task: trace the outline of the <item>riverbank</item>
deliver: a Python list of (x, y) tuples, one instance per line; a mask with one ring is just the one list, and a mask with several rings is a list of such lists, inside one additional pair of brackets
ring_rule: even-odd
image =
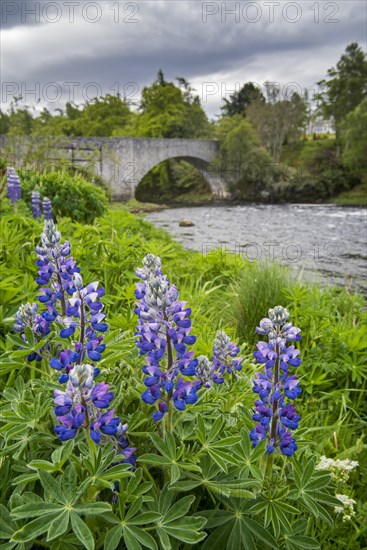
[[(210, 195), (191, 195), (181, 196), (174, 200), (165, 201), (164, 203), (146, 202), (141, 202), (134, 199), (127, 202), (111, 202), (110, 206), (112, 210), (117, 210), (122, 209), (134, 214), (154, 212), (169, 208), (173, 208), (209, 206), (236, 206), (253, 205), (254, 201), (247, 201), (232, 197), (226, 199), (220, 198), (216, 198)], [(316, 205), (331, 205), (359, 207), (367, 207), (367, 182), (366, 182), (327, 200), (308, 202), (302, 204)], [(272, 202), (258, 201), (258, 204), (288, 204), (284, 202)], [(296, 202), (290, 204), (296, 204)]]
[(367, 207), (367, 181), (361, 184), (350, 190), (344, 192), (340, 194), (332, 199), (330, 199), (329, 203), (335, 204), (343, 206), (356, 206)]

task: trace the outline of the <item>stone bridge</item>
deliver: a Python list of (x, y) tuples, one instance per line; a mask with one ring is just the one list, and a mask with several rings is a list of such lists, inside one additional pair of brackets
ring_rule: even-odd
[[(58, 159), (65, 158), (74, 164), (86, 165), (90, 164), (111, 188), (112, 198), (116, 200), (125, 200), (134, 197), (136, 188), (145, 175), (153, 168), (161, 162), (171, 159), (186, 161), (196, 167), (209, 184), (214, 196), (226, 196), (226, 185), (220, 176), (211, 171), (209, 166), (218, 151), (218, 143), (213, 140), (181, 139), (134, 138), (124, 137), (102, 138), (86, 138), (63, 138), (63, 141), (54, 142), (49, 145), (47, 156), (51, 163)], [(6, 136), (1, 136), (0, 143), (3, 147), (10, 143)], [(32, 153), (27, 155), (32, 159)]]

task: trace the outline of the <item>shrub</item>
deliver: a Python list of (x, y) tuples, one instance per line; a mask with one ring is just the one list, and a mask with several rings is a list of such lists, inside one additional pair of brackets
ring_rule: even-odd
[(107, 205), (107, 197), (103, 190), (90, 183), (78, 175), (73, 176), (69, 174), (61, 172), (52, 172), (45, 174), (39, 174), (33, 171), (28, 170), (18, 171), (21, 179), (23, 196), (27, 203), (31, 204), (31, 192), (36, 189), (40, 192), (41, 198), (47, 196), (52, 202), (53, 210), (56, 217), (68, 217), (76, 221), (83, 223), (89, 223), (93, 222), (95, 218), (101, 216), (105, 212)]

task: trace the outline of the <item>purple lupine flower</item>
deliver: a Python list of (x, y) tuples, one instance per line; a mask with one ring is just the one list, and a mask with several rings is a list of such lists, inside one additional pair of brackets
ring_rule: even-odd
[(55, 426), (54, 430), (57, 435), (62, 442), (66, 441), (75, 437), (79, 429), (85, 421), (85, 411), (83, 405), (77, 404), (74, 409), (71, 410), (66, 414), (58, 417), (58, 419), (61, 423), (61, 425)]
[[(48, 334), (50, 333), (50, 322), (38, 313), (38, 305), (33, 303), (32, 305), (28, 303), (20, 306), (15, 316), (14, 331), (19, 333), (24, 341), (27, 342), (27, 338), (25, 332), (28, 327), (34, 335), (34, 337), (36, 342), (44, 338)], [(27, 356), (27, 360), (31, 362), (35, 360), (40, 361), (42, 360), (42, 355), (43, 349), (41, 348), (36, 352), (32, 352)]]
[(301, 340), (300, 329), (288, 322), (289, 316), (288, 311), (280, 305), (269, 311), (269, 318), (262, 319), (256, 330), (258, 334), (268, 335), (268, 342), (259, 342), (253, 355), (258, 363), (264, 366), (265, 372), (255, 374), (253, 390), (261, 398), (255, 402), (255, 411), (252, 417), (258, 424), (251, 431), (249, 435), (254, 447), (262, 440), (267, 440), (267, 453), (271, 453), (278, 447), (283, 454), (290, 457), (297, 450), (297, 446), (290, 430), (294, 430), (298, 428), (300, 417), (297, 413), (293, 403), (285, 401), (288, 399), (295, 400), (302, 392), (297, 377), (289, 374), (289, 367), (298, 367), (301, 362), (299, 351), (292, 345), (287, 347), (287, 342), (295, 342)]
[(220, 384), (224, 382), (224, 375), (227, 373), (231, 374), (235, 371), (238, 371), (242, 369), (242, 358), (237, 357), (240, 350), (238, 346), (231, 341), (227, 334), (223, 331), (218, 331), (213, 346), (213, 355), (212, 359), (213, 363), (213, 371), (212, 378), (215, 383)]
[(49, 198), (48, 197), (44, 197), (42, 203), (42, 208), (45, 220), (51, 220), (53, 219), (52, 204)]
[(146, 355), (146, 363), (142, 366), (145, 377), (144, 382), (147, 388), (142, 395), (143, 401), (149, 405), (156, 404), (157, 409), (151, 417), (156, 421), (161, 420), (168, 411), (171, 403), (178, 410), (184, 410), (187, 405), (196, 403), (198, 385), (195, 377), (196, 373), (197, 359), (193, 359), (193, 353), (186, 348), (196, 342), (196, 337), (190, 334), (191, 330), (191, 309), (186, 307), (186, 302), (179, 301), (179, 294), (176, 287), (170, 283), (166, 276), (162, 274), (160, 258), (149, 253), (144, 259), (142, 268), (137, 269), (136, 274), (143, 282), (136, 285), (135, 295), (138, 300), (135, 312), (139, 318), (136, 333), (137, 339), (136, 343), (141, 355)]
[(40, 195), (38, 191), (33, 191), (31, 195), (31, 199), (32, 209), (33, 218), (37, 219), (41, 217), (41, 202)]
[(14, 207), (18, 203), (21, 197), (21, 186), (19, 177), (15, 169), (11, 167), (7, 169), (7, 195)]
[(92, 438), (96, 443), (100, 443), (103, 435), (113, 436), (120, 435), (123, 430), (120, 422), (118, 418), (114, 416), (114, 409), (101, 414), (101, 409), (107, 409), (114, 397), (113, 392), (109, 392), (109, 385), (104, 383), (95, 384), (94, 379), (94, 366), (86, 364), (77, 364), (70, 372), (68, 381), (65, 391), (57, 390), (54, 391), (54, 402), (55, 406), (54, 411), (57, 419), (62, 425), (55, 427), (55, 431), (59, 436), (62, 441), (75, 437), (79, 429), (83, 427), (90, 430), (90, 434)]

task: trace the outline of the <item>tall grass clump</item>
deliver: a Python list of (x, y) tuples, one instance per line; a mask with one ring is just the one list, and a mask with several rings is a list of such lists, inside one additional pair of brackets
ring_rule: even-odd
[(287, 294), (290, 288), (294, 287), (297, 283), (290, 271), (279, 264), (271, 263), (252, 263), (242, 261), (242, 268), (240, 274), (233, 278), (225, 296), (223, 296), (224, 317), (228, 323), (234, 325), (240, 338), (244, 338), (252, 344), (256, 341), (256, 335), (253, 328), (260, 317), (272, 307), (272, 303), (278, 303), (287, 304)]

